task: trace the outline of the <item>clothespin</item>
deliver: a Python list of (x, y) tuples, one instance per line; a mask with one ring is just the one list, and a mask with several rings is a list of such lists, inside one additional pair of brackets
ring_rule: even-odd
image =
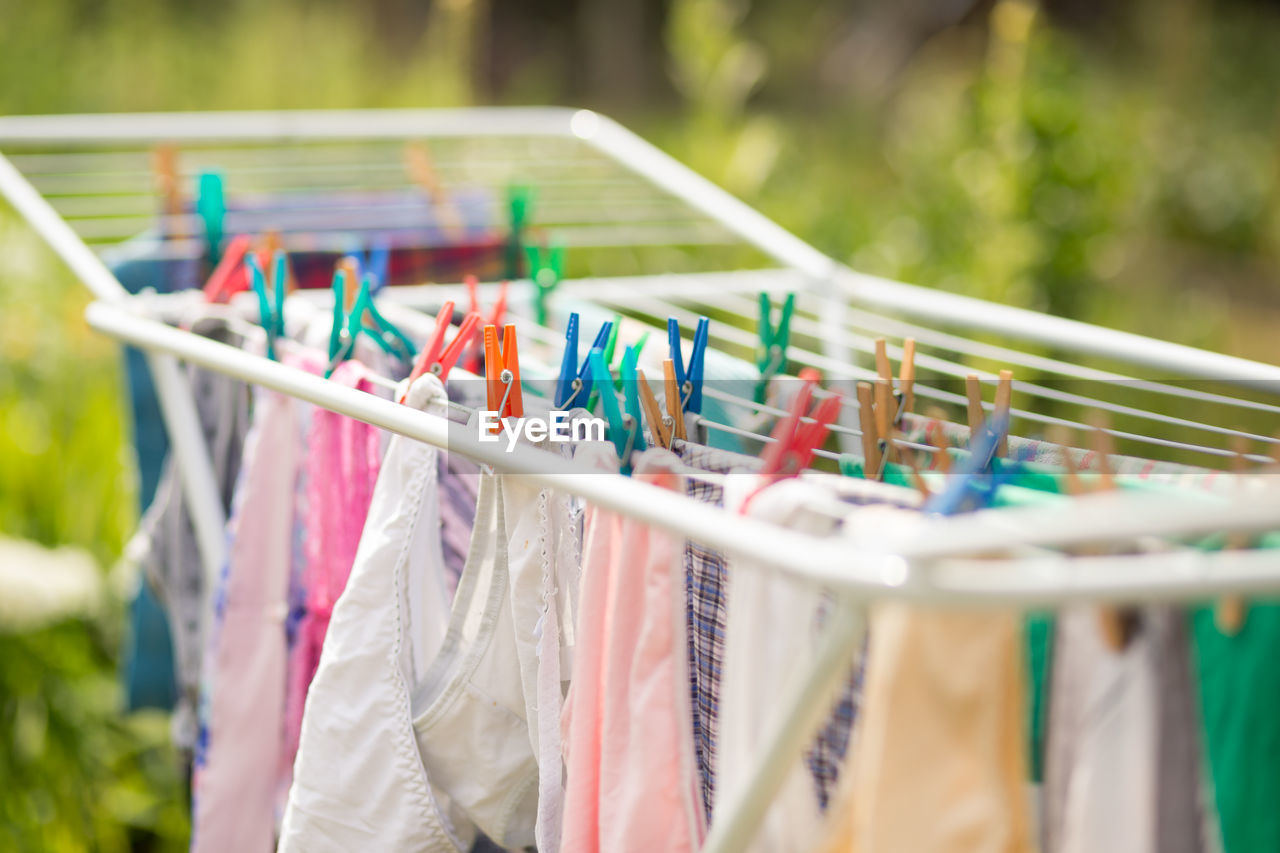
[(474, 336), (476, 327), (481, 323), (480, 315), (472, 313), (466, 315), (449, 345), (444, 344), (445, 335), (450, 327), (455, 305), (454, 301), (445, 301), (437, 315), (435, 328), (420, 353), (409, 376), (405, 394), (399, 400), (404, 403), (410, 386), (421, 376), (429, 372), (439, 378), (441, 382), (446, 381), (450, 371)]
[(489, 410), (497, 413), (500, 420), (509, 417), (519, 418), (523, 416), (523, 403), (515, 324), (508, 324), (503, 328), (501, 344), (498, 337), (498, 326), (486, 325), (483, 331), (487, 403)]
[[(898, 453), (899, 457), (905, 456), (910, 472), (913, 486), (920, 494), (923, 499), (927, 500), (932, 494), (923, 476), (915, 453), (908, 453), (904, 454)], [(895, 430), (894, 434), (890, 439), (891, 444), (901, 438), (901, 433)]]
[(405, 153), (406, 167), (412, 180), (425, 191), (433, 206), (443, 233), (453, 242), (461, 242), (464, 236), (464, 224), (455, 204), (438, 177), (425, 144), (417, 141), (406, 144)]
[(836, 394), (821, 400), (809, 411), (819, 377), (817, 371), (806, 369), (799, 374), (803, 384), (793, 400), (787, 415), (778, 422), (771, 436), (776, 440), (765, 448), (761, 473), (772, 480), (796, 476), (810, 464), (816, 450), (821, 447), (840, 409), (842, 398)]
[[(603, 348), (603, 358), (612, 375), (620, 373), (620, 367), (615, 356), (622, 319), (621, 315), (615, 314), (612, 320), (610, 332)], [(595, 411), (600, 391), (599, 387), (593, 387), (592, 392), (589, 396), (586, 407), (588, 411)], [(621, 391), (621, 385), (619, 381), (613, 386), (616, 390)]]
[(389, 282), (390, 252), (389, 247), (385, 239), (377, 239), (368, 249), (361, 259), (366, 275), (373, 275), (373, 282), (370, 289), (370, 295), (377, 295)]
[(646, 420), (649, 422), (651, 432), (656, 443), (665, 449), (670, 449), (673, 436), (672, 426), (673, 422), (670, 415), (664, 415), (659, 406), (658, 401), (643, 371), (637, 368), (636, 373), (638, 389)]
[(766, 402), (769, 383), (775, 376), (786, 373), (791, 319), (794, 310), (795, 293), (788, 294), (780, 310), (779, 320), (776, 327), (772, 326), (771, 315), (772, 311), (768, 294), (763, 292), (759, 294), (760, 312), (758, 330), (759, 341), (756, 353), (756, 362), (760, 377), (756, 385), (754, 399), (756, 403), (762, 404)]
[(177, 158), (177, 149), (171, 144), (161, 144), (154, 148), (152, 154), (152, 162), (158, 190), (161, 196), (162, 203), (161, 210), (166, 219), (161, 230), (166, 237), (175, 238), (182, 236), (180, 218), (183, 212), (183, 206)]
[[(566, 343), (555, 393), (555, 404), (558, 409), (568, 409), (575, 401), (587, 408), (593, 393), (589, 353), (578, 368), (579, 313), (575, 312), (570, 314), (566, 330)], [(613, 323), (605, 322), (598, 332), (592, 345), (592, 349), (601, 348), (611, 336), (615, 327)]]
[[(257, 257), (251, 253), (246, 256), (245, 261), (252, 283), (252, 287), (258, 298), (261, 325), (267, 334), (267, 357), (274, 361), (278, 360), (275, 343), (284, 334), (283, 311), (285, 292), (283, 285), (283, 273), (277, 278), (278, 284), (272, 288), (273, 293), (269, 294), (265, 275)], [(278, 252), (276, 265), (279, 270), (283, 263), (283, 252)]]
[(709, 332), (709, 319), (703, 316), (698, 319), (687, 371), (681, 355), (681, 340), (679, 324), (675, 318), (668, 318), (668, 338), (671, 358), (674, 368), (674, 374), (680, 390), (680, 408), (685, 412), (701, 413), (702, 403), (702, 388), (706, 350)]
[[(634, 348), (637, 360), (650, 336), (650, 332), (644, 331), (634, 344), (628, 345), (625, 349), (629, 351)], [(622, 381), (620, 371), (615, 384), (615, 390), (622, 391)], [(620, 315), (615, 315), (613, 322), (616, 329), (620, 328), (622, 319)], [(616, 348), (616, 334), (614, 334), (614, 342)], [(611, 362), (611, 370), (614, 369)], [(617, 370), (621, 370), (620, 364)]]
[(622, 386), (625, 418), (628, 422), (627, 427), (630, 433), (630, 452), (643, 452), (647, 447), (642, 427), (642, 407), (638, 385), (640, 380), (637, 367), (639, 351), (638, 346), (633, 345), (627, 347), (622, 359), (619, 375)]
[(221, 248), (226, 208), (224, 193), (224, 181), (221, 173), (214, 171), (206, 171), (199, 174), (197, 187), (196, 210), (204, 225), (208, 257), (215, 266), (221, 258)]
[[(1247, 606), (1243, 597), (1236, 595), (1224, 597), (1217, 602), (1214, 613), (1216, 626), (1221, 633), (1228, 636), (1235, 636), (1242, 628), (1246, 615)], [(1243, 434), (1237, 434), (1233, 439), (1232, 471), (1237, 479), (1244, 476), (1247, 466), (1248, 440)], [(1234, 532), (1227, 536), (1226, 548), (1233, 550), (1248, 548), (1250, 544), (1250, 537), (1246, 534)]]
[(522, 278), (524, 236), (531, 203), (531, 190), (526, 187), (513, 184), (507, 187), (507, 194), (510, 228), (505, 250), (505, 264), (504, 277), (509, 280)]
[[(977, 434), (981, 429), (985, 419), (985, 414), (982, 407), (982, 395), (979, 377), (971, 372), (966, 378), (967, 416), (971, 436)], [(1004, 423), (1009, 424), (1011, 412), (1012, 370), (999, 370), (995, 400), (993, 408), (993, 415), (1002, 415)], [(1003, 457), (1007, 455), (1007, 432), (1002, 436), (996, 451), (997, 455)]]
[(898, 393), (900, 397), (899, 422), (905, 413), (912, 412), (914, 405), (914, 386), (915, 372), (914, 359), (916, 342), (914, 338), (908, 337), (903, 340), (903, 352), (899, 367)]
[(603, 414), (605, 418), (608, 438), (615, 448), (619, 456), (622, 473), (630, 475), (631, 470), (630, 460), (632, 451), (642, 441), (639, 418), (632, 420), (629, 414), (625, 416), (619, 404), (613, 388), (612, 376), (601, 349), (593, 348), (588, 355), (593, 383), (599, 391)]
[[(280, 232), (276, 229), (268, 229), (263, 235), (260, 242), (261, 246), (258, 253), (265, 267), (269, 267), (270, 276), (269, 283), (274, 288), (276, 284), (277, 264), (277, 253), (284, 255), (283, 244)], [(296, 288), (291, 266), (287, 262), (286, 256), (283, 281), (286, 293), (291, 292)]]
[(933, 408), (927, 413), (930, 420), (926, 434), (931, 444), (938, 449), (934, 456), (937, 461), (937, 467), (945, 474), (950, 474), (952, 470), (952, 459), (950, 453), (950, 442), (943, 426), (946, 414), (939, 409)]
[(892, 427), (896, 422), (896, 409), (893, 385), (893, 375), (887, 352), (887, 345), (884, 338), (877, 338), (874, 343), (875, 360), (878, 377), (874, 387), (874, 419), (877, 440), (885, 458), (889, 458), (889, 446), (887, 441)]
[(231, 241), (219, 262), (202, 290), (207, 303), (227, 303), (235, 293), (251, 288), (250, 276), (243, 262), (253, 243), (248, 235), (237, 235)]
[(560, 243), (554, 243), (548, 248), (544, 246), (525, 246), (529, 269), (529, 277), (535, 287), (534, 296), (535, 320), (540, 325), (546, 326), (548, 316), (547, 301), (550, 295), (563, 279), (564, 257), (564, 246)]
[(664, 385), (664, 395), (668, 416), (671, 420), (671, 439), (686, 440), (686, 431), (680, 386), (675, 370), (675, 364), (673, 359), (669, 358), (663, 361)]
[(883, 469), (883, 461), (879, 451), (877, 425), (875, 419), (873, 396), (873, 389), (870, 383), (859, 381), (856, 385), (856, 397), (859, 408), (859, 423), (864, 461), (864, 474), (867, 479), (879, 480)]
[(952, 515), (974, 505), (988, 505), (1001, 485), (1017, 474), (1017, 465), (1003, 466), (999, 472), (991, 474), (991, 464), (1001, 437), (1008, 425), (1000, 415), (994, 414), (976, 434), (971, 436), (969, 456), (956, 466), (955, 476), (949, 478), (946, 489), (933, 495), (923, 508), (925, 512)]
[[(414, 362), (415, 347), (411, 339), (381, 314), (372, 298), (372, 288), (376, 280), (372, 274), (366, 274), (362, 280), (354, 311), (355, 331), (363, 331), (371, 336), (385, 352), (407, 364)], [(363, 323), (366, 317), (373, 321), (368, 327)]]
[[(480, 314), (485, 320), (485, 325), (503, 326), (508, 297), (508, 281), (502, 281), (497, 299), (493, 305), (492, 310), (486, 319), (480, 306), (478, 290), (478, 278), (473, 275), (466, 275), (463, 280), (468, 293), (469, 307), (469, 313)], [(464, 359), (464, 363), (471, 372), (478, 373), (483, 357), (482, 351), (477, 350)]]

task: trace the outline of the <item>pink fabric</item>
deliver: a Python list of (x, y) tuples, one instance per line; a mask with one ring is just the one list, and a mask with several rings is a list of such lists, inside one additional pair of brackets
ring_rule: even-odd
[[(307, 592), (305, 609), (289, 664), (283, 778), (289, 779), (298, 748), (306, 696), (317, 668), (335, 603), (344, 590), (355, 559), (381, 462), (381, 438), (378, 428), (328, 410), (317, 408), (312, 415), (307, 445), (306, 565), (303, 577)], [(363, 365), (348, 361), (336, 368), (330, 381), (370, 393), (374, 388)]]
[[(588, 510), (573, 690), (564, 715), (567, 777), (562, 850), (568, 853), (696, 850), (700, 843), (701, 821), (696, 809), (692, 735), (688, 707), (680, 562), (683, 543), (662, 532), (599, 510)], [(635, 476), (668, 487), (676, 480), (670, 473), (644, 473), (660, 465), (663, 455), (642, 457)]]
[(298, 469), (300, 437), (293, 399), (260, 389), (256, 399), (254, 423), (246, 442), (240, 483), (229, 528), (229, 551), (223, 595), (218, 604), (222, 617), (206, 659), (205, 698), (207, 709), (206, 750), (193, 778), (193, 851), (261, 853), (274, 849), (276, 777), (272, 760), (282, 750), (286, 655), (285, 622), (291, 561), (295, 479)]

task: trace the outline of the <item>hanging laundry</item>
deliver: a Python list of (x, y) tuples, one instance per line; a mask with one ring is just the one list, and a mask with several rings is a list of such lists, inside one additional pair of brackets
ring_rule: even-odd
[[(568, 853), (596, 851), (694, 851), (700, 844), (703, 822), (689, 721), (685, 639), (678, 627), (682, 623), (681, 556), (680, 542), (669, 534), (611, 513), (588, 509), (578, 630), (580, 640), (571, 695), (565, 713), (568, 773), (562, 850)], [(633, 476), (667, 488), (680, 488), (679, 478), (670, 473), (678, 462), (668, 451), (653, 449), (639, 457)]]
[[(1026, 768), (1020, 621), (1016, 612), (925, 610), (894, 602), (871, 607), (864, 697), (846, 771), (829, 812), (831, 824), (822, 850), (864, 853), (923, 851), (1024, 853), (1033, 850)], [(916, 515), (886, 508), (866, 508), (852, 518), (848, 532), (909, 522)]]
[(220, 589), (216, 592), (216, 621), (210, 632), (210, 647), (204, 659), (201, 730), (193, 778), (192, 851), (268, 851), (275, 844), (276, 762), (283, 750), (286, 653), (285, 623), (289, 577), (293, 561), (294, 496), (302, 443), (298, 409), (293, 398), (260, 388), (255, 393), (253, 424), (245, 441), (244, 462), (228, 527), (229, 551)]
[[(173, 640), (178, 696), (171, 723), (174, 744), (186, 752), (195, 748), (197, 731), (196, 714), (199, 699), (206, 590), (204, 572), (188, 504), (179, 476), (176, 459), (167, 459), (154, 499), (141, 521), (138, 534), (129, 546), (127, 556), (137, 561), (165, 610)], [(189, 365), (187, 374), (219, 490), (218, 498), (225, 512), (230, 513), (245, 437), (250, 425), (248, 388), (239, 380)], [(235, 346), (241, 345), (241, 337), (219, 320), (204, 320), (193, 325), (193, 332)]]
[[(814, 663), (827, 599), (820, 587), (752, 565), (748, 559), (728, 561), (727, 619), (717, 758), (717, 802), (732, 802), (739, 786), (746, 783), (771, 731), (778, 721), (778, 697), (794, 677), (803, 676)], [(811, 771), (817, 763), (827, 784), (834, 784), (840, 756), (824, 756), (821, 762), (813, 761), (815, 748), (798, 757), (774, 798), (749, 850), (810, 852), (821, 828), (824, 787), (815, 786)], [(751, 517), (801, 532), (823, 535), (832, 531), (834, 520), (806, 509), (805, 502), (825, 493), (811, 484), (788, 479), (756, 493), (763, 481), (743, 472), (726, 479), (726, 507), (736, 511), (749, 496)]]
[[(290, 653), (286, 701), (286, 742), (282, 758), (281, 789), (286, 799), (299, 740), (306, 695), (317, 667), (334, 605), (343, 591), (354, 562), (381, 463), (382, 440), (379, 429), (331, 411), (317, 408), (311, 415), (304, 470), (306, 501), (302, 529), (305, 552), (300, 581), (305, 598)], [(368, 393), (377, 393), (366, 367), (351, 360), (338, 366), (331, 378), (335, 384)]]
[[(410, 712), (410, 691), (422, 678), (445, 636), (449, 610), (439, 535), (438, 449), (397, 435), (391, 440), (380, 471), (356, 559), (344, 591), (334, 607), (321, 658), (306, 701), (293, 781), (281, 831), (279, 851), (340, 851), (363, 850), (467, 851), (475, 838), (474, 825), (428, 775), (416, 744)], [(406, 404), (444, 417), (447, 398), (437, 378), (428, 374), (413, 383)]]
[(1133, 610), (1134, 623), (1124, 650), (1114, 651), (1104, 640), (1096, 607), (1076, 606), (1059, 613), (1052, 661), (1043, 804), (1045, 853), (1195, 853), (1206, 849), (1201, 792), (1200, 745), (1190, 673), (1187, 631), (1181, 611), (1160, 605)]
[(1192, 615), (1199, 703), (1207, 762), (1212, 781), (1211, 801), (1216, 807), (1224, 853), (1258, 853), (1280, 849), (1280, 756), (1280, 680), (1273, 676), (1280, 644), (1280, 604), (1252, 600), (1241, 629), (1235, 634), (1224, 633), (1216, 623), (1214, 606), (1198, 607)]

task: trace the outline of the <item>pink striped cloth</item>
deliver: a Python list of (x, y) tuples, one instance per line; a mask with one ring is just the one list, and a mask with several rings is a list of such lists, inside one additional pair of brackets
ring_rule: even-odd
[[(334, 605), (344, 590), (355, 559), (381, 463), (381, 436), (378, 428), (318, 407), (311, 418), (305, 467), (307, 482), (304, 583), (306, 590), (305, 609), (288, 664), (284, 750), (281, 771), (281, 792), (288, 791), (299, 743), (306, 695), (317, 668)], [(368, 392), (375, 391), (366, 368), (358, 362), (348, 361), (336, 368), (331, 378), (336, 384)]]

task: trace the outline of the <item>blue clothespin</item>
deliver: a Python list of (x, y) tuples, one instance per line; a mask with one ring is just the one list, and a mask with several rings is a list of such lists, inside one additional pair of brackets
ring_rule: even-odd
[(274, 361), (278, 360), (275, 343), (279, 336), (283, 336), (284, 330), (283, 323), (284, 285), (283, 252), (278, 252), (276, 262), (276, 279), (274, 303), (267, 291), (266, 277), (255, 254), (249, 253), (245, 260), (252, 288), (257, 296), (260, 313), (260, 322), (267, 335), (267, 357)]
[(365, 276), (373, 275), (373, 281), (370, 288), (370, 296), (376, 295), (388, 284), (389, 274), (390, 252), (389, 247), (385, 239), (378, 239), (360, 259)]
[(1001, 465), (999, 471), (992, 473), (992, 463), (1008, 425), (1008, 418), (999, 412), (985, 421), (975, 436), (971, 437), (971, 454), (957, 465), (949, 479), (946, 489), (930, 497), (923, 507), (923, 511), (944, 515), (951, 515), (983, 507), (989, 505), (1000, 485), (1012, 479), (1018, 472), (1020, 465)]
[[(557, 409), (568, 409), (575, 401), (585, 408), (592, 393), (592, 381), (589, 353), (578, 368), (578, 350), (579, 314), (575, 312), (570, 314), (566, 330), (566, 343), (555, 392), (555, 404)], [(611, 333), (614, 325), (610, 322), (605, 322), (596, 336), (592, 348), (603, 348)]]
[(619, 456), (621, 473), (629, 475), (631, 471), (630, 456), (640, 429), (640, 423), (637, 418), (629, 425), (623, 414), (613, 388), (612, 375), (604, 359), (603, 349), (593, 347), (588, 356), (593, 383), (599, 391), (605, 420), (607, 437), (614, 446)]
[(226, 213), (224, 190), (224, 180), (222, 174), (216, 171), (206, 171), (199, 174), (197, 185), (196, 210), (203, 222), (210, 261), (215, 266), (221, 256), (221, 247), (224, 235), (224, 221)]
[(668, 339), (676, 380), (680, 390), (683, 412), (701, 413), (702, 401), (702, 390), (705, 356), (708, 340), (709, 319), (703, 316), (698, 319), (687, 371), (681, 355), (681, 340), (679, 322), (674, 318), (668, 318)]

